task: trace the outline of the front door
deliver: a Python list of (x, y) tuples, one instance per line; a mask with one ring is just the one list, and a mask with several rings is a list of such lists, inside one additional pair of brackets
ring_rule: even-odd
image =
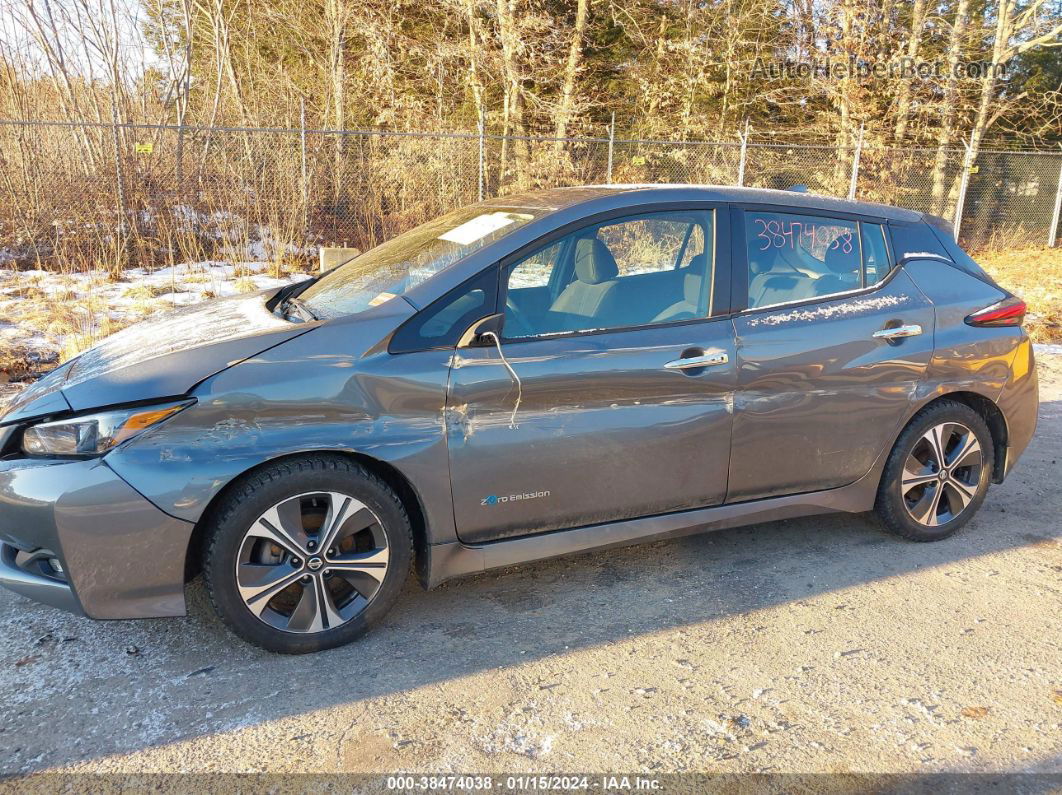
[(735, 300), (749, 308), (735, 317), (738, 372), (728, 503), (843, 486), (866, 474), (896, 435), (931, 359), (934, 342), (934, 308), (903, 270), (892, 270), (883, 224), (867, 219), (748, 210), (735, 222), (735, 277), (748, 292)]
[(474, 543), (718, 504), (726, 493), (735, 371), (733, 328), (729, 319), (713, 316), (713, 295), (730, 295), (720, 281), (725, 269), (716, 241), (716, 214), (710, 207), (610, 219), (546, 242), (502, 270), (506, 326), (491, 345), (457, 349), (451, 368), (446, 423), (456, 526), (461, 540)]

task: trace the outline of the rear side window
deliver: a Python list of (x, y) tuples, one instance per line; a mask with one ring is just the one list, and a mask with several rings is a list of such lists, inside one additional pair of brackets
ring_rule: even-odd
[(876, 224), (863, 224), (852, 220), (786, 213), (745, 211), (745, 240), (748, 268), (748, 307), (753, 308), (804, 300), (855, 290), (884, 278), (889, 268), (889, 259), (881, 227)]

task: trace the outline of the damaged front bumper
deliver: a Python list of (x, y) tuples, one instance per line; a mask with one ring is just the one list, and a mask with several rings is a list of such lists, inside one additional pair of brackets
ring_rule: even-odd
[(79, 614), (83, 611), (52, 551), (45, 548), (27, 549), (0, 542), (0, 586), (40, 603)]
[(184, 589), (185, 559), (193, 525), (163, 513), (112, 471), (103, 460), (40, 459), (15, 457), (0, 460), (0, 585), (42, 603), (101, 619), (177, 616), (185, 614)]

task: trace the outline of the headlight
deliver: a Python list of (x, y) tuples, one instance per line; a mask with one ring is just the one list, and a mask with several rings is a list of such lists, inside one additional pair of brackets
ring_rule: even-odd
[(179, 412), (195, 401), (184, 401), (170, 404), (114, 410), (33, 425), (24, 431), (22, 441), (22, 451), (32, 455), (100, 455)]

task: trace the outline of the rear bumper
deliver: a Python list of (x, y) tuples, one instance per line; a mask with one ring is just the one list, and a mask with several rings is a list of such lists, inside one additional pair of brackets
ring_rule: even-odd
[(1010, 473), (1033, 437), (1037, 424), (1039, 402), (1038, 395), (1038, 380), (1032, 344), (1026, 336), (1017, 348), (1011, 367), (1011, 375), (996, 402), (1004, 416), (1007, 428), (1007, 450), (1001, 473), (997, 474), (997, 482), (1002, 482)]
[[(121, 479), (101, 460), (49, 460), (20, 458), (0, 461), (0, 585), (40, 602), (96, 618), (133, 618), (183, 615), (185, 558), (193, 524), (166, 515)], [(59, 568), (47, 562), (51, 560), (59, 561)]]

